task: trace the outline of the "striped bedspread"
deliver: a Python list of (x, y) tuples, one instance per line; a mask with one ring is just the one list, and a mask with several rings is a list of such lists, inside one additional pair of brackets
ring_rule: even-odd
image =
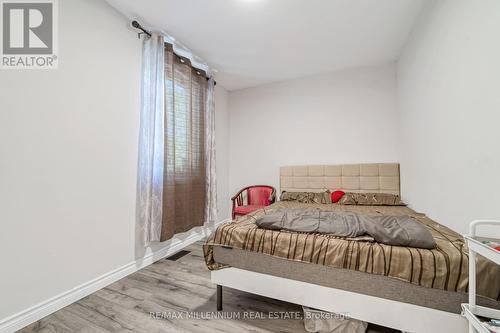
[[(460, 292), (468, 292), (468, 250), (461, 235), (419, 213), (403, 206), (357, 206), (330, 204), (306, 204), (294, 202), (279, 202), (233, 221), (220, 225), (204, 246), (204, 251), (207, 267), (212, 270), (225, 267), (213, 260), (213, 246), (226, 246), (275, 256), (287, 259), (387, 276), (425, 287)], [(330, 235), (292, 232), (263, 229), (257, 227), (255, 221), (258, 217), (283, 207), (288, 208), (312, 207), (330, 211), (340, 211), (374, 215), (385, 215), (394, 216), (407, 215), (415, 218), (427, 227), (438, 244), (435, 249), (423, 249), (388, 245), (377, 243), (366, 237), (353, 238), (349, 239)], [(477, 267), (477, 294), (500, 301), (500, 267), (479, 256)]]

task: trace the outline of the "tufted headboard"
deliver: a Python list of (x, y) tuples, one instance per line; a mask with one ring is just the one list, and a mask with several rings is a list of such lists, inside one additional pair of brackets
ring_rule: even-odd
[(319, 192), (325, 190), (335, 190), (339, 189), (350, 192), (371, 192), (388, 193), (400, 195), (400, 175), (398, 163), (377, 163), (373, 164), (357, 164), (323, 165), (287, 166), (280, 168), (280, 193), (283, 191), (300, 191)]

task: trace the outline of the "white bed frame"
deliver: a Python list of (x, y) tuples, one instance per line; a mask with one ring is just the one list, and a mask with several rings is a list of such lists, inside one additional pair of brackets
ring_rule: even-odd
[(234, 268), (226, 268), (219, 270), (211, 271), (211, 279), (214, 284), (293, 303), (307, 306), (329, 312), (344, 313), (353, 318), (388, 327), (401, 330), (405, 332), (422, 333), (441, 333), (445, 332), (462, 333), (468, 332), (467, 321), (461, 315), (410, 304), (337, 289), (285, 278)]
[[(227, 268), (210, 272), (212, 282), (218, 286), (218, 310), (222, 309), (222, 286), (314, 308), (330, 312), (344, 313), (353, 318), (388, 327), (414, 333), (434, 333), (443, 332), (464, 333), (468, 331), (468, 325), (466, 319), (458, 314), (443, 311), (410, 304), (338, 289), (236, 268)], [(384, 192), (384, 187), (389, 187), (387, 192), (399, 194), (399, 164), (367, 164), (332, 166), (281, 167), (281, 189), (294, 190), (315, 190), (345, 188), (359, 192)], [(332, 186), (333, 182), (342, 186)]]

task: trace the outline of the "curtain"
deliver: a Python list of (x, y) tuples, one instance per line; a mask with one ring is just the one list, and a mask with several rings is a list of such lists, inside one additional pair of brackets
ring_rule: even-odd
[[(163, 209), (161, 235), (161, 241), (171, 238), (174, 234), (187, 231), (193, 227), (203, 225), (207, 218), (213, 219), (212, 209), (207, 215), (207, 204), (212, 205), (213, 195), (208, 189), (212, 190), (212, 186), (215, 182), (215, 176), (211, 176), (210, 172), (215, 173), (211, 155), (215, 155), (213, 143), (206, 143), (212, 141), (213, 131), (212, 121), (213, 105), (208, 107), (209, 103), (213, 104), (213, 82), (207, 80), (205, 71), (193, 68), (189, 59), (177, 56), (173, 51), (172, 45), (165, 43), (165, 108), (166, 112), (164, 137), (165, 147), (165, 166), (163, 174)], [(207, 179), (211, 179), (209, 188)]]
[(216, 175), (216, 160), (215, 137), (215, 82), (212, 77), (208, 82), (208, 87), (206, 107), (205, 133), (206, 139), (205, 157), (206, 171), (206, 189), (207, 195), (205, 209), (205, 221), (208, 223), (214, 223), (217, 219), (217, 198)]
[(216, 221), (217, 210), (216, 203), (215, 138), (215, 122), (214, 79), (208, 79), (205, 71), (193, 67), (189, 59), (175, 54), (171, 44), (165, 43), (164, 37), (154, 32), (152, 37), (145, 40), (143, 46), (141, 125), (140, 126), (138, 180), (137, 218), (146, 245), (151, 242), (168, 240), (175, 234), (187, 231), (196, 226)]
[(164, 42), (163, 37), (154, 33), (151, 38), (146, 39), (143, 44), (142, 84), (139, 142), (137, 200), (137, 219), (145, 244), (154, 241), (159, 241), (161, 236), (163, 211), (164, 159), (164, 110), (165, 106), (164, 85)]

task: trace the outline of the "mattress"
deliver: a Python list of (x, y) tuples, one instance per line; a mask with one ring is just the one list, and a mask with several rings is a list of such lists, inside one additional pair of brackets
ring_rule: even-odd
[[(278, 264), (282, 272), (287, 272), (286, 265), (305, 264), (313, 264), (316, 269), (333, 269), (335, 274), (360, 273), (369, 280), (361, 283), (368, 284), (380, 279), (380, 288), (385, 284), (392, 286), (396, 283), (402, 284), (399, 289), (417, 290), (420, 294), (425, 288), (429, 294), (429, 299), (443, 297), (448, 291), (453, 301), (447, 302), (446, 306), (438, 305), (442, 310), (458, 312), (457, 305), (465, 300), (464, 296), (468, 290), (468, 250), (461, 235), (419, 213), (403, 206), (357, 206), (330, 204), (305, 204), (294, 202), (279, 202), (233, 221), (220, 225), (204, 247), (205, 260), (209, 269), (221, 269), (228, 266), (243, 268), (243, 262), (222, 255), (221, 246), (241, 251), (247, 255), (262, 255), (258, 257), (248, 257), (247, 261), (256, 263), (251, 267), (244, 268), (260, 272), (271, 269), (272, 264), (264, 263), (263, 258), (279, 259), (284, 263)], [(409, 215), (421, 222), (432, 234), (437, 244), (436, 249), (421, 249), (381, 244), (362, 237), (358, 239), (348, 239), (331, 235), (277, 231), (258, 228), (255, 224), (256, 218), (282, 208), (298, 208), (300, 207), (315, 208), (332, 211), (345, 211), (375, 215)], [(500, 301), (500, 267), (480, 257), (477, 264), (477, 293), (485, 300), (495, 302)], [(359, 288), (358, 283), (349, 281), (349, 277), (344, 277), (347, 284)], [(267, 273), (284, 277), (292, 277), (274, 272)], [(416, 297), (409, 297), (407, 301), (414, 304)], [(298, 280), (307, 280), (303, 274)], [(439, 296), (431, 294), (435, 291)], [(317, 276), (312, 279), (322, 278)]]
[[(215, 261), (228, 266), (265, 274), (311, 283), (319, 285), (367, 295), (426, 307), (459, 314), (461, 310), (461, 303), (468, 303), (468, 293), (454, 292), (437, 289), (422, 287), (399, 280), (377, 275), (351, 270), (334, 268), (322, 265), (288, 260), (281, 258), (260, 253), (219, 246), (214, 246), (213, 253)], [(477, 304), (484, 306), (500, 309), (500, 302), (478, 295)]]

